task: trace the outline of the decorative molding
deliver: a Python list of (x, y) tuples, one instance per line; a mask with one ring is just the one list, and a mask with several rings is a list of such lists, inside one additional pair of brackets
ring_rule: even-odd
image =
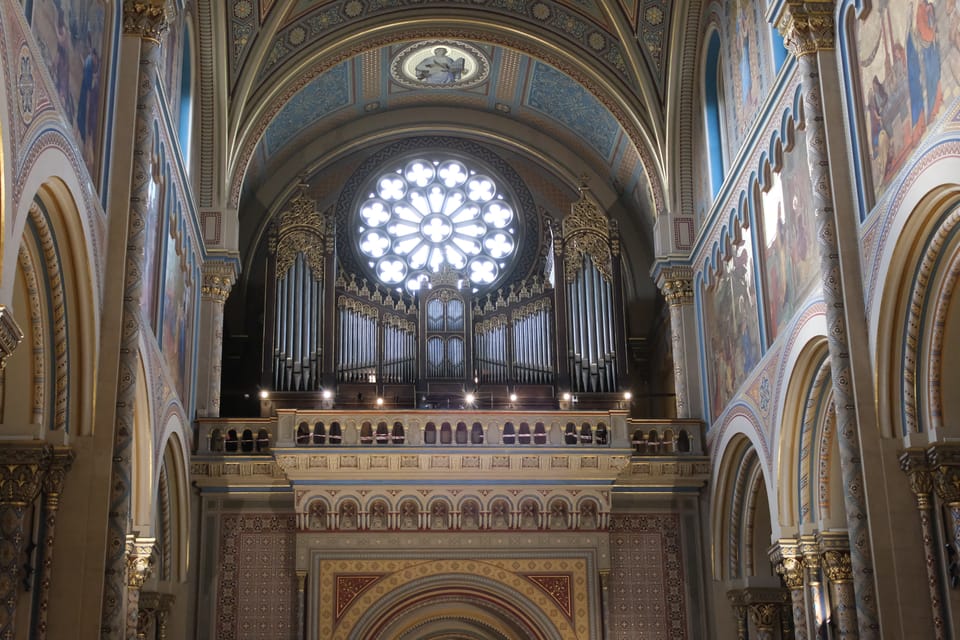
[(139, 590), (150, 576), (154, 568), (155, 560), (156, 538), (142, 538), (130, 533), (127, 537), (126, 547), (127, 584), (130, 589)]
[(612, 256), (610, 246), (610, 231), (608, 218), (599, 205), (589, 192), (589, 188), (584, 183), (580, 188), (580, 199), (571, 205), (570, 213), (561, 222), (564, 251), (564, 275), (567, 282), (573, 282), (582, 265), (584, 255), (589, 256), (602, 277), (608, 282), (612, 282)]
[(11, 310), (4, 305), (0, 305), (0, 371), (4, 368), (7, 360), (23, 339), (24, 335), (16, 321)]
[(44, 478), (53, 458), (53, 448), (37, 440), (36, 443), (24, 444), (7, 444), (0, 449), (0, 504), (19, 506), (27, 506), (35, 500), (43, 485)]

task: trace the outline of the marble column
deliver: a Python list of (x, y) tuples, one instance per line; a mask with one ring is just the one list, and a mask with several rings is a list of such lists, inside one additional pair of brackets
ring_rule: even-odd
[(822, 561), (824, 570), (828, 579), (832, 606), (832, 622), (837, 631), (837, 640), (854, 640), (858, 638), (857, 616), (851, 555), (847, 549), (830, 549), (822, 552)]
[(823, 294), (826, 307), (827, 334), (834, 398), (845, 507), (856, 602), (853, 614), (857, 616), (860, 637), (864, 640), (879, 638), (879, 615), (876, 604), (876, 589), (860, 447), (860, 430), (854, 397), (850, 349), (846, 321), (844, 288), (837, 235), (831, 169), (828, 152), (820, 81), (821, 67), (831, 61), (821, 59), (825, 52), (832, 52), (835, 47), (835, 0), (786, 0), (776, 25), (783, 35), (785, 44), (797, 57), (797, 72), (801, 78), (809, 173), (813, 187), (812, 201), (816, 225)]
[(934, 478), (927, 464), (927, 453), (921, 450), (910, 450), (903, 453), (900, 458), (901, 469), (907, 474), (911, 487), (916, 499), (923, 543), (928, 586), (930, 597), (935, 640), (945, 640), (947, 636), (946, 620), (944, 606), (941, 596), (942, 585), (938, 567), (939, 563), (936, 546), (933, 513), (933, 500)]
[(40, 550), (40, 570), (34, 640), (45, 640), (47, 636), (47, 623), (56, 529), (56, 524), (60, 495), (63, 489), (66, 474), (74, 459), (74, 452), (68, 448), (56, 448), (53, 453), (50, 466), (43, 481), (43, 499), (44, 537)]
[(807, 609), (806, 628), (812, 630), (811, 638), (819, 638), (819, 629), (828, 624), (824, 612), (828, 610), (823, 587), (819, 542), (814, 535), (804, 535), (799, 538), (799, 551), (801, 555), (805, 571), (806, 599), (810, 605)]
[(5, 443), (0, 450), (0, 639), (16, 638), (15, 627), (18, 602), (22, 592), (21, 581), (24, 564), (24, 551), (26, 516), (42, 487), (43, 481), (52, 460), (52, 447), (36, 440), (22, 444)]
[(152, 538), (141, 538), (132, 534), (127, 536), (126, 548), (127, 578), (126, 609), (126, 640), (137, 640), (141, 621), (139, 604), (142, 587), (152, 573), (154, 562), (154, 554), (156, 547), (156, 540)]
[(791, 606), (794, 634), (795, 640), (807, 640), (810, 636), (807, 624), (808, 619), (805, 594), (805, 568), (799, 542), (792, 539), (781, 539), (774, 547), (771, 552), (771, 559), (774, 564), (776, 572), (780, 575), (790, 593)]
[(205, 349), (198, 355), (198, 371), (200, 375), (197, 392), (197, 412), (200, 417), (220, 417), (220, 397), (222, 366), (222, 352), (224, 311), (225, 303), (235, 281), (237, 267), (235, 261), (228, 261), (217, 259), (210, 259), (203, 265), (203, 281), (201, 289), (201, 318), (200, 327), (201, 337), (200, 344), (205, 345)]
[(688, 353), (687, 345), (691, 337), (687, 330), (691, 326), (694, 300), (692, 278), (692, 273), (686, 268), (671, 267), (659, 273), (658, 284), (669, 306), (671, 325), (671, 340), (673, 361), (676, 409), (678, 418), (696, 417), (692, 410), (689, 378), (693, 371), (698, 371), (698, 365), (695, 361), (697, 351), (694, 343), (690, 343), (691, 348)]
[(139, 61), (132, 177), (124, 271), (122, 327), (118, 365), (116, 404), (110, 485), (111, 489), (107, 535), (107, 545), (101, 616), (101, 640), (118, 640), (125, 636), (129, 625), (125, 610), (127, 602), (127, 536), (131, 520), (132, 470), (135, 392), (139, 370), (138, 355), (141, 317), (140, 304), (143, 285), (145, 229), (148, 208), (155, 205), (149, 193), (156, 161), (153, 157), (152, 123), (159, 115), (159, 104), (154, 82), (158, 69), (161, 40), (169, 24), (165, 0), (123, 0), (123, 37), (139, 39)]

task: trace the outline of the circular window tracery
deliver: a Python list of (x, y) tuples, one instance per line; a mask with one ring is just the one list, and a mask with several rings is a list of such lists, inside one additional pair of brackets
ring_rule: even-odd
[(372, 182), (367, 197), (361, 201), (357, 209), (356, 222), (358, 248), (377, 278), (389, 287), (403, 286), (412, 291), (417, 290), (430, 274), (438, 272), (446, 265), (457, 271), (464, 271), (475, 289), (496, 282), (515, 254), (518, 223), (516, 208), (509, 195), (485, 170), (473, 167), (462, 159), (435, 157), (431, 159), (418, 157), (390, 170), (379, 172)]

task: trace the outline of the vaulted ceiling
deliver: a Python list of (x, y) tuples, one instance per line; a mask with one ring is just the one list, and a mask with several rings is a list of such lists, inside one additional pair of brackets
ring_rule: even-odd
[[(672, 205), (670, 162), (670, 104), (675, 101), (680, 54), (673, 56), (674, 42), (682, 42), (692, 4), (654, 0), (468, 0), (439, 2), (415, 0), (231, 0), (199, 11), (202, 113), (214, 115), (201, 124), (201, 160), (215, 178), (199, 186), (201, 205), (240, 210), (241, 247), (259, 233), (258, 222), (244, 216), (263, 217), (306, 176), (325, 176), (324, 181), (342, 180), (370, 149), (405, 137), (430, 135), (459, 136), (484, 144), (509, 157), (539, 196), (561, 202), (575, 197), (577, 184), (585, 177), (598, 200), (619, 219), (626, 246), (633, 246), (638, 297), (650, 295), (647, 271), (653, 254), (653, 221)], [(484, 73), (473, 82), (438, 88), (413, 85), (398, 73), (396, 59), (419, 42), (453, 43), (483, 60)]]

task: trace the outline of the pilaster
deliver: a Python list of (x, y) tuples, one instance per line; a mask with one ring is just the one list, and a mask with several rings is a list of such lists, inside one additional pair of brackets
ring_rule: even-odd
[(669, 265), (656, 267), (654, 275), (657, 284), (669, 306), (671, 325), (671, 341), (673, 360), (677, 418), (703, 418), (703, 412), (700, 400), (701, 394), (697, 342), (697, 328), (694, 303), (693, 272), (688, 266)]
[(846, 535), (839, 533), (835, 534), (831, 532), (818, 534), (818, 540), (820, 545), (822, 567), (829, 583), (831, 602), (831, 622), (837, 632), (837, 640), (854, 640), (858, 638), (858, 612), (856, 607), (853, 563)]
[(75, 456), (73, 451), (66, 447), (55, 449), (47, 472), (44, 478), (42, 491), (44, 498), (43, 512), (44, 522), (44, 536), (40, 551), (40, 572), (34, 640), (45, 640), (47, 636), (47, 623), (53, 562), (54, 545), (56, 538), (56, 526), (60, 497), (64, 486), (66, 474), (73, 462)]
[(197, 413), (199, 417), (220, 417), (220, 391), (221, 385), (224, 312), (225, 303), (236, 280), (238, 267), (235, 257), (227, 260), (211, 259), (203, 264), (203, 282), (201, 288), (200, 352), (198, 356), (198, 366)]
[(878, 638), (880, 633), (872, 550), (866, 501), (860, 434), (848, 335), (845, 283), (837, 234), (838, 223), (834, 200), (833, 178), (822, 98), (821, 67), (828, 66), (821, 59), (822, 52), (831, 52), (835, 46), (834, 0), (786, 1), (776, 23), (786, 45), (796, 57), (803, 90), (808, 164), (813, 191), (811, 195), (816, 224), (822, 286), (826, 305), (827, 335), (836, 415), (845, 508), (854, 583), (860, 635), (864, 640)]

